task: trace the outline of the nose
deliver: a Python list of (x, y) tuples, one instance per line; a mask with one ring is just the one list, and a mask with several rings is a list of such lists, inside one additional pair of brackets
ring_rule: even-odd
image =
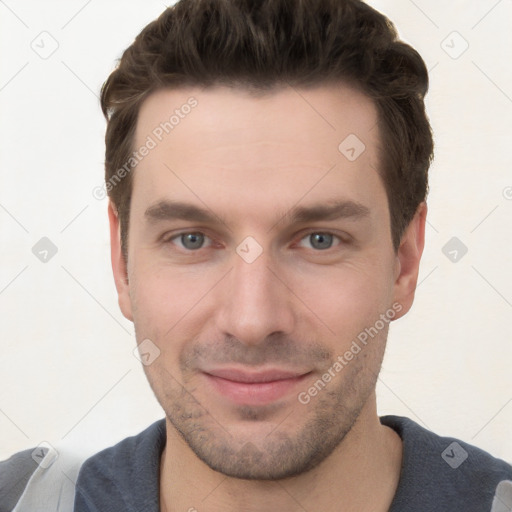
[(293, 293), (284, 283), (285, 281), (267, 252), (263, 252), (257, 259), (251, 262), (246, 261), (236, 253), (233, 256), (233, 267), (224, 280), (217, 296), (218, 301), (217, 314), (217, 327), (225, 336), (233, 336), (241, 342), (250, 345), (261, 343), (270, 335), (281, 334), (289, 334), (294, 330), (295, 320), (293, 305)]

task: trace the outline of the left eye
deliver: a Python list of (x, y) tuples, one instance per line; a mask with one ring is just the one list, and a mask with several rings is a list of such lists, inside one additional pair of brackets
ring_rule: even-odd
[(318, 250), (325, 250), (330, 248), (333, 246), (333, 242), (336, 240), (340, 241), (340, 238), (330, 233), (322, 232), (315, 232), (307, 235), (300, 241), (299, 245), (302, 245), (306, 240), (306, 244), (308, 241), (311, 247)]
[(174, 243), (179, 242), (178, 245), (182, 244), (181, 245), (182, 248), (189, 250), (195, 250), (200, 249), (204, 247), (205, 241), (211, 241), (207, 236), (202, 233), (198, 232), (188, 232), (177, 235), (169, 240)]

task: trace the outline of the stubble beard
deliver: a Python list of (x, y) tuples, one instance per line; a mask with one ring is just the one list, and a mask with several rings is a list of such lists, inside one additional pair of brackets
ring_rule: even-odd
[[(291, 477), (310, 471), (328, 458), (343, 441), (355, 424), (375, 387), (383, 356), (387, 333), (372, 341), (373, 346), (354, 359), (305, 405), (298, 402), (286, 405), (291, 411), (276, 411), (275, 407), (243, 406), (236, 410), (238, 418), (246, 423), (253, 433), (255, 423), (264, 421), (268, 427), (266, 419), (281, 418), (282, 423), (277, 425), (268, 435), (254, 436), (243, 435), (239, 426), (234, 429), (222, 418), (209, 411), (206, 400), (198, 401), (198, 392), (185, 380), (180, 384), (161, 364), (144, 368), (150, 384), (170, 423), (198, 458), (213, 470), (234, 478), (250, 480), (273, 481)], [(295, 428), (290, 426), (291, 417), (303, 423)], [(286, 420), (282, 421), (283, 414)]]

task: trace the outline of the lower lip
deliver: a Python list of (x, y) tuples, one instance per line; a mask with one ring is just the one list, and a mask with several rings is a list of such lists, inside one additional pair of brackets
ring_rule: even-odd
[(261, 383), (249, 383), (233, 381), (218, 377), (208, 374), (204, 374), (214, 389), (219, 393), (238, 405), (265, 405), (276, 401), (291, 393), (297, 386), (305, 380), (308, 374), (293, 378)]

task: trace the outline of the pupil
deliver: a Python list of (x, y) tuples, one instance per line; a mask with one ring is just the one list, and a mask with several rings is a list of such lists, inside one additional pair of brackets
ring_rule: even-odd
[(327, 249), (331, 247), (332, 243), (332, 235), (323, 233), (316, 233), (311, 235), (311, 242), (313, 246), (314, 247), (318, 249)]

